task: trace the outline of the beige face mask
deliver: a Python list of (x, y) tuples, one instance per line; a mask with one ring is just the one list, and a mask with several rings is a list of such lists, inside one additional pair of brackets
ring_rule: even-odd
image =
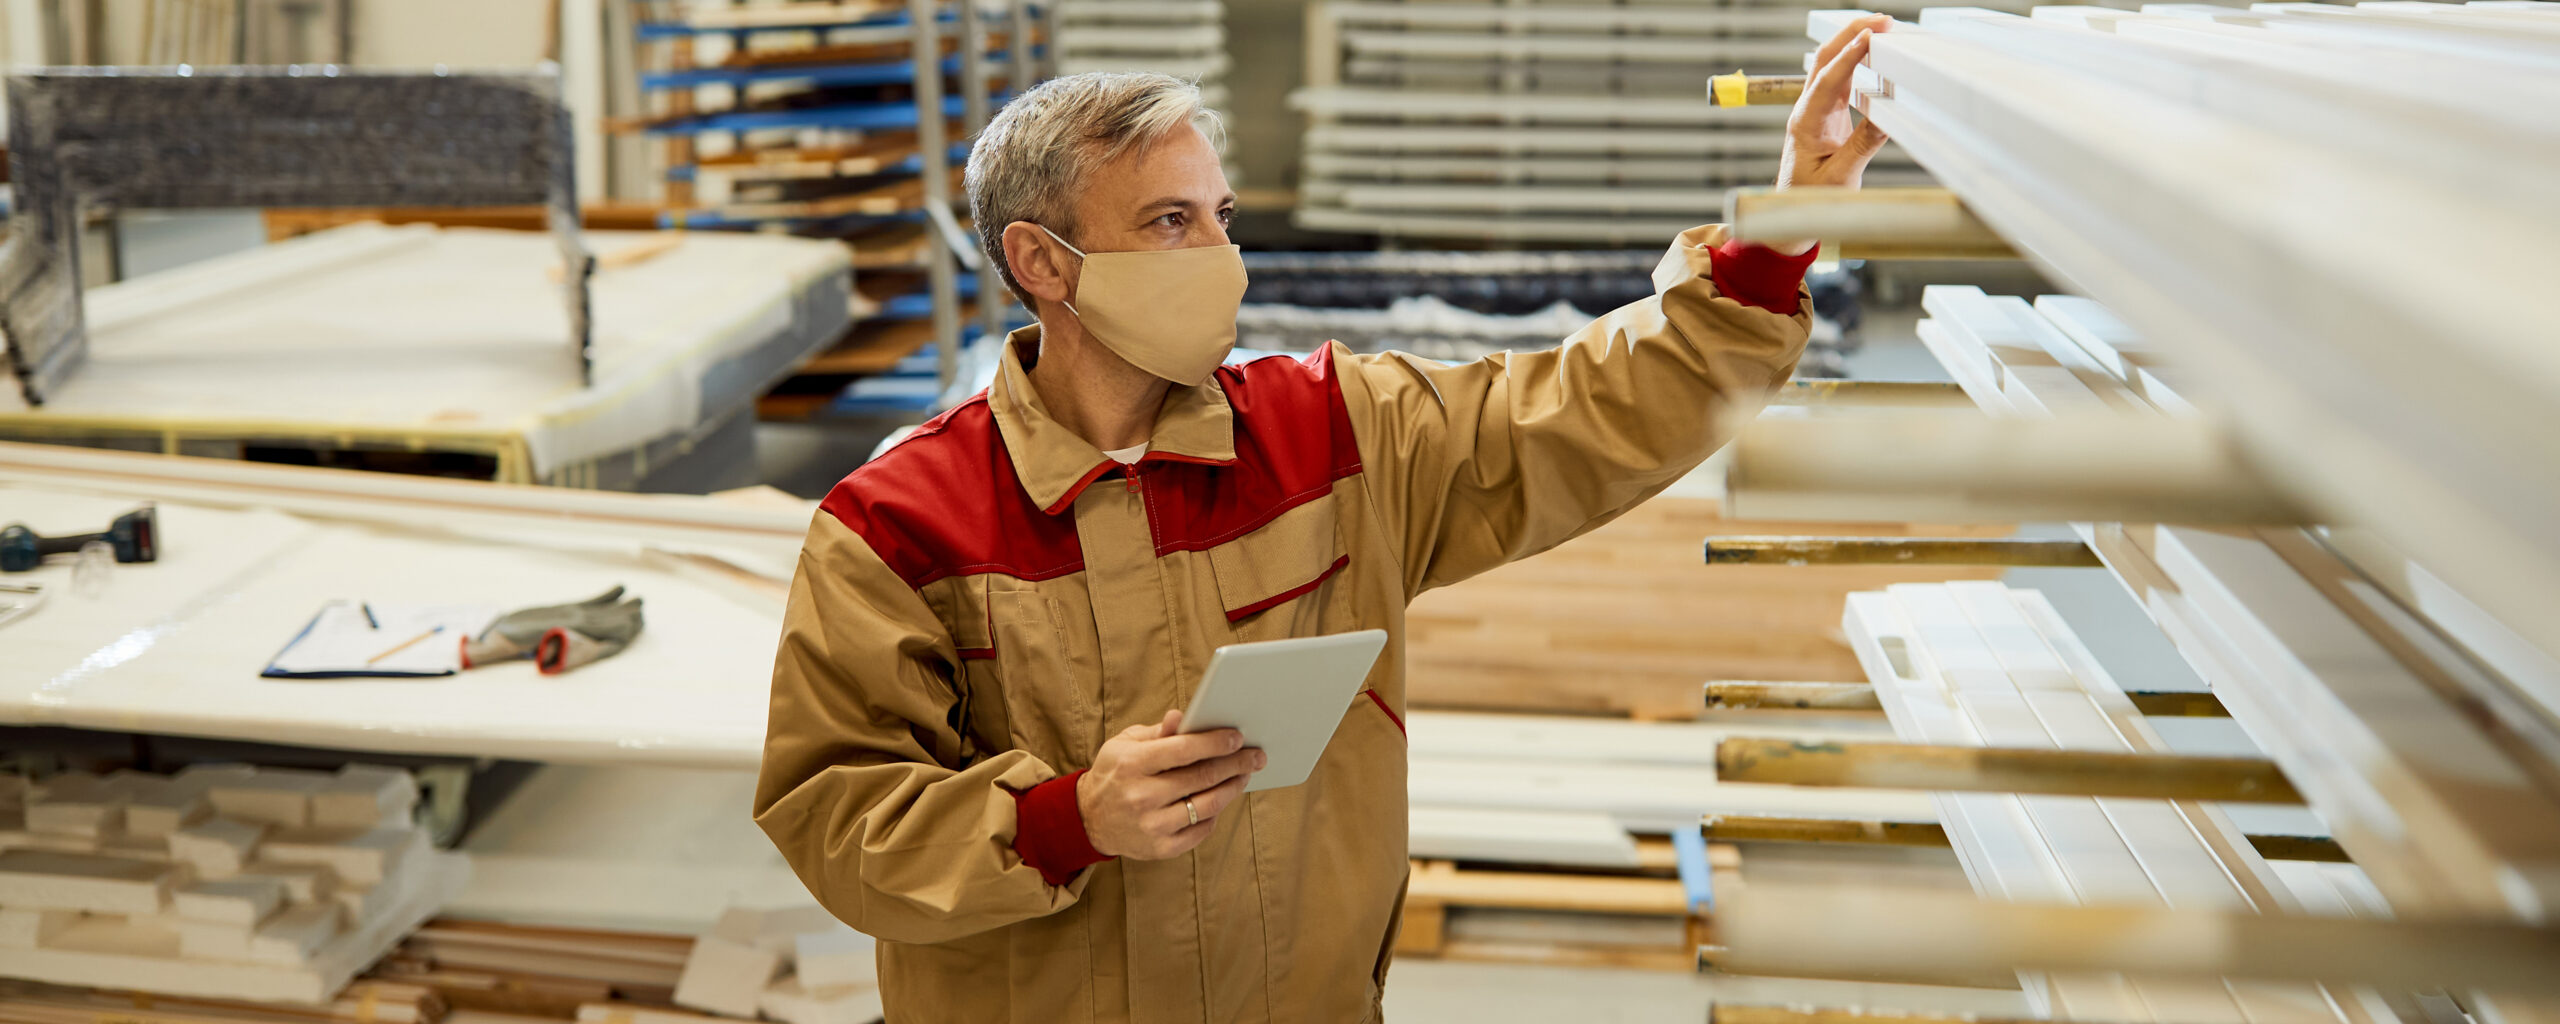
[(1151, 250), (1086, 253), (1042, 226), (1042, 231), (1084, 259), (1075, 302), (1066, 303), (1088, 332), (1106, 348), (1142, 371), (1182, 385), (1204, 384), (1233, 348), (1237, 313), (1248, 279), (1237, 245)]

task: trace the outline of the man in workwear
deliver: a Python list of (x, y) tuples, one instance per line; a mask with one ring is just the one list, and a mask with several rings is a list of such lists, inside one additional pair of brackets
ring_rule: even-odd
[[(1508, 353), (1458, 365), (1341, 348), (1225, 366), (1246, 272), (1224, 229), (1234, 205), (1194, 87), (1160, 75), (1102, 73), (1051, 80), (1004, 106), (972, 150), (966, 179), (982, 247), (1040, 323), (1011, 335), (994, 384), (851, 474), (825, 498), (805, 545), (781, 638), (755, 816), (817, 898), (849, 924), (879, 938), (883, 993), (891, 1022), (1376, 1020), (1407, 872), (1402, 617), (1415, 595), (1557, 545), (1626, 511), (1696, 466), (1790, 374), (1808, 334), (1801, 275), (1813, 256), (1733, 243), (1714, 225), (1682, 233), (1653, 277), (1659, 294), (1607, 314), (1552, 351)], [(1392, 638), (1305, 784), (1242, 795), (1261, 758), (1230, 730), (1177, 736), (1178, 717), (1219, 645), (1378, 628)], [(1854, 185), (1884, 136), (1848, 113), (1850, 75), (1880, 18), (1827, 43), (1791, 121), (1780, 185)]]

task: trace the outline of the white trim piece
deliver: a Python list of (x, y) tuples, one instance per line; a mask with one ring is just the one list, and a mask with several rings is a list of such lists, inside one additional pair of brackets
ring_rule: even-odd
[(1653, 246), (1667, 245), (1671, 239), (1700, 222), (1688, 219), (1499, 218), (1372, 213), (1301, 204), (1294, 218), (1299, 226), (1315, 230), (1331, 230), (1448, 238), (1477, 238), (1528, 241), (1592, 241)]
[(1784, 138), (1774, 133), (1737, 131), (1665, 132), (1645, 129), (1539, 128), (1512, 125), (1457, 127), (1356, 125), (1321, 123), (1310, 126), (1304, 142), (1308, 150), (1407, 153), (1497, 153), (1514, 156), (1538, 156), (1567, 153), (1600, 153), (1615, 156), (1761, 156), (1773, 159), (1780, 154)]
[(1720, 107), (1700, 101), (1628, 97), (1575, 96), (1407, 91), (1339, 86), (1301, 89), (1289, 95), (1290, 108), (1319, 116), (1387, 117), (1409, 120), (1488, 120), (1506, 123), (1562, 123), (1726, 127), (1774, 127), (1784, 125), (1789, 108), (1770, 106)]
[(1799, 57), (1805, 49), (1800, 42), (1782, 37), (1775, 39), (1618, 36), (1506, 36), (1418, 33), (1390, 31), (1352, 31), (1343, 33), (1343, 44), (1352, 53), (1431, 59), (1490, 58), (1509, 61), (1605, 61), (1686, 65), (1760, 64), (1782, 65)]
[(1341, 186), (1340, 203), (1351, 208), (1390, 211), (1425, 210), (1461, 210), (1509, 213), (1623, 214), (1690, 213), (1695, 223), (1714, 222), (1723, 203), (1723, 189), (1618, 188), (1579, 188), (1556, 186), (1385, 185), (1361, 184)]
[(1448, 157), (1384, 157), (1309, 151), (1301, 158), (1305, 176), (1331, 180), (1399, 180), (1430, 179), (1533, 184), (1609, 182), (1698, 184), (1720, 180), (1773, 180), (1779, 164), (1774, 157), (1723, 160), (1693, 160), (1480, 156)]
[(1418, 858), (1545, 864), (1632, 869), (1641, 865), (1633, 835), (1607, 814), (1584, 812), (1543, 812), (1500, 809), (1416, 806), (1409, 808), (1408, 855)]
[(1333, 2), (1325, 5), (1325, 15), (1341, 25), (1389, 25), (1510, 30), (1576, 30), (1598, 33), (1630, 30), (1665, 35), (1680, 33), (1791, 33), (1803, 20), (1799, 10), (1786, 7), (1701, 9), (1669, 5), (1630, 6), (1510, 4), (1496, 6), (1444, 3)]
[(1089, 22), (1143, 22), (1218, 21), (1224, 17), (1224, 5), (1218, 0), (1072, 0), (1057, 6), (1054, 17), (1062, 25), (1078, 25)]
[(1695, 826), (1708, 814), (1849, 818), (1859, 820), (1930, 820), (1929, 796), (1916, 792), (1832, 789), (1718, 782), (1712, 768), (1514, 760), (1505, 758), (1413, 758), (1408, 767), (1408, 797), (1413, 806), (1498, 809), (1607, 814), (1629, 831), (1661, 833)]
[(1787, 738), (1816, 742), (1873, 737), (1873, 730), (1680, 722), (1649, 722), (1550, 715), (1414, 710), (1407, 715), (1408, 755), (1416, 759), (1445, 757), (1508, 758), (1525, 761), (1713, 767), (1717, 742), (1733, 736)]

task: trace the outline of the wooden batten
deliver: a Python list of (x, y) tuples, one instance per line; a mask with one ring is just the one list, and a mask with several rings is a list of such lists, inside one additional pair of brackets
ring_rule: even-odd
[[(1952, 844), (1943, 826), (1935, 822), (1713, 815), (1702, 817), (1702, 832), (1711, 843), (1826, 843), (1944, 848)], [(2255, 834), (2245, 837), (2261, 857), (2272, 860), (2348, 863), (2352, 860), (2334, 840), (2324, 836)]]
[(1712, 565), (1946, 565), (2101, 568), (2104, 564), (2079, 540), (2048, 540), (2011, 538), (1720, 536), (1705, 540), (1705, 563)]
[(1942, 893), (1836, 887), (1754, 887), (1719, 905), (1720, 966), (1740, 972), (1783, 975), (1808, 965), (1826, 970), (1922, 973), (2004, 970), (2059, 972), (2116, 971), (2145, 978), (2240, 978), (2368, 985), (2380, 989), (2476, 989), (2522, 997), (2560, 994), (2560, 930), (2487, 921), (2351, 919), (2125, 905), (2074, 906), (2010, 903)]
[(1711, 681), (1704, 685), (1706, 706), (1710, 709), (1763, 709), (1862, 712), (1880, 712), (1881, 708), (1872, 686), (1864, 683), (1762, 681)]
[(1844, 188), (1802, 187), (1779, 191), (1763, 188), (1734, 189), (1726, 194), (1726, 220), (1735, 239), (1780, 242), (1819, 238), (1841, 258), (1894, 259), (2018, 259), (2008, 243), (1972, 214), (1952, 192), (1936, 188)]
[(1878, 743), (1817, 743), (1737, 737), (1720, 741), (1716, 766), (1721, 781), (1944, 791), (2069, 795), (2239, 802), (2300, 803), (2303, 799), (2272, 762), (2251, 758)]
[(1794, 379), (1770, 398), (1771, 405), (1868, 408), (1901, 407), (1941, 408), (1971, 406), (1971, 400), (1957, 384), (1939, 381), (1820, 379)]
[(1943, 826), (1931, 822), (1706, 815), (1702, 820), (1702, 829), (1709, 842), (1735, 843), (1748, 842), (1842, 843), (1946, 848), (1950, 844)]

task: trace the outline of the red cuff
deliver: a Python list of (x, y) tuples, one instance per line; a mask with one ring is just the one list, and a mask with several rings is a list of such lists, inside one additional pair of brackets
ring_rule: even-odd
[(1016, 795), (1018, 823), (1014, 849), (1024, 861), (1039, 870), (1045, 882), (1063, 886), (1085, 867), (1111, 859), (1093, 848), (1083, 822), (1077, 795), (1077, 782), (1085, 772), (1081, 771), (1047, 781)]
[(1803, 254), (1788, 256), (1761, 244), (1730, 240), (1711, 252), (1711, 281), (1722, 294), (1748, 306), (1792, 317), (1799, 311), (1799, 289), (1811, 264), (1819, 256), (1819, 247), (1808, 248)]

